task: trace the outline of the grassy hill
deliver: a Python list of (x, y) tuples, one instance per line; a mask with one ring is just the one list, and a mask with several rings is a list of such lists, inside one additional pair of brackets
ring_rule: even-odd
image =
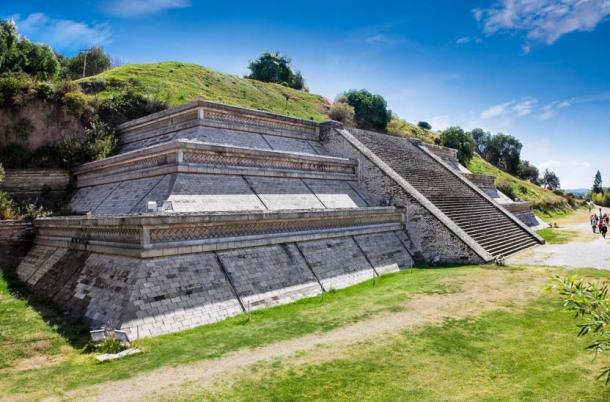
[(513, 196), (533, 203), (535, 209), (542, 215), (549, 215), (564, 210), (571, 209), (565, 198), (556, 194), (549, 190), (540, 187), (527, 181), (515, 177), (499, 169), (475, 154), (475, 155), (466, 168), (476, 174), (482, 174), (496, 176), (496, 185), (500, 190)]
[(298, 91), (278, 84), (266, 83), (215, 71), (199, 65), (175, 62), (165, 62), (156, 64), (136, 64), (120, 66), (100, 74), (77, 81), (89, 92), (94, 92), (99, 99), (107, 99), (126, 89), (164, 101), (171, 107), (186, 103), (194, 99), (199, 98), (241, 107), (252, 108), (289, 115), (300, 118), (320, 121), (328, 119), (327, 113), (330, 105), (327, 99), (321, 96), (302, 91)]

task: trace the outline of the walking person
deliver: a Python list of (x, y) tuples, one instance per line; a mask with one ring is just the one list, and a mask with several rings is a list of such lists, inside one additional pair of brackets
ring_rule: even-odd
[[(607, 219), (604, 219), (604, 217), (601, 218), (599, 225), (599, 229), (602, 236), (605, 240), (608, 229)], [(607, 214), (605, 217), (605, 218), (607, 218)]]
[(592, 229), (593, 233), (596, 233), (598, 224), (598, 219), (596, 214), (592, 214), (590, 218), (590, 222)]

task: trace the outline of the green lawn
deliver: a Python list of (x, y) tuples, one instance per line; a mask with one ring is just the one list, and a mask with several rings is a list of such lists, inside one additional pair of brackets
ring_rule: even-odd
[(537, 231), (537, 235), (538, 234), (549, 244), (565, 244), (567, 243), (576, 236), (578, 236), (577, 232), (559, 230), (554, 228), (546, 228)]
[[(50, 347), (42, 350), (32, 349), (29, 343), (23, 344), (21, 352), (16, 353), (12, 344), (0, 344), (0, 350), (4, 367), (16, 365), (23, 357), (36, 355), (54, 357), (61, 348), (63, 359), (58, 363), (41, 368), (28, 370), (18, 370), (7, 368), (0, 371), (0, 394), (31, 393), (35, 395), (45, 395), (105, 381), (125, 378), (164, 366), (181, 364), (217, 357), (242, 348), (259, 346), (320, 331), (327, 331), (340, 326), (363, 320), (385, 311), (399, 311), (406, 300), (419, 293), (445, 293), (457, 291), (458, 288), (441, 284), (448, 279), (457, 278), (466, 272), (483, 269), (475, 266), (449, 269), (414, 269), (377, 278), (350, 288), (331, 292), (291, 304), (254, 312), (250, 320), (244, 315), (231, 318), (222, 322), (177, 333), (143, 340), (136, 343), (145, 353), (122, 360), (101, 364), (96, 363), (91, 355), (72, 347), (52, 328), (24, 301), (9, 293), (4, 279), (0, 279), (0, 312), (8, 314), (11, 318), (2, 320), (3, 331), (10, 332), (18, 339), (26, 339), (32, 332), (54, 340)], [(27, 316), (27, 320), (21, 320), (20, 316)]]
[[(321, 364), (293, 367), (275, 364), (258, 370), (263, 382), (253, 378), (244, 378), (231, 389), (217, 389), (205, 397), (214, 400), (285, 400), (306, 399), (349, 400), (358, 395), (360, 400), (443, 399), (443, 395), (463, 399), (478, 397), (491, 400), (498, 399), (551, 399), (554, 392), (565, 392), (565, 400), (575, 400), (579, 389), (588, 401), (593, 392), (606, 389), (594, 380), (598, 366), (590, 363), (590, 354), (584, 351), (585, 341), (576, 338), (576, 322), (562, 310), (558, 297), (547, 296), (531, 304), (527, 310), (493, 312), (475, 320), (448, 322), (443, 327), (429, 327), (388, 339), (389, 343), (365, 342), (350, 349), (348, 357)], [(135, 342), (145, 352), (119, 361), (100, 364), (68, 340), (66, 328), (47, 324), (39, 312), (10, 290), (4, 278), (0, 279), (0, 322), (2, 330), (0, 381), (0, 394), (39, 399), (50, 396), (58, 396), (82, 386), (126, 378), (159, 368), (215, 358), (240, 349), (260, 346), (313, 333), (326, 331), (384, 313), (404, 310), (406, 301), (418, 294), (446, 294), (458, 292), (471, 281), (497, 266), (433, 269), (414, 269), (374, 279), (356, 286), (279, 307), (254, 312), (249, 320), (245, 315), (183, 332)], [(608, 278), (610, 271), (580, 270), (583, 275)], [(47, 338), (42, 347), (36, 341), (12, 343)], [(541, 270), (540, 275), (546, 275), (551, 271)]]
[(476, 320), (448, 321), (440, 327), (430, 327), (417, 331), (407, 331), (388, 345), (378, 345), (373, 342), (359, 344), (351, 350), (349, 356), (324, 363), (293, 366), (280, 362), (260, 367), (252, 377), (239, 381), (230, 388), (198, 395), (192, 400), (235, 401), (291, 401), (295, 400), (328, 401), (439, 401), (444, 400), (525, 401), (610, 401), (610, 387), (595, 379), (602, 363), (592, 364), (590, 353), (583, 351), (588, 340), (575, 338), (576, 329), (573, 317), (561, 309), (561, 303), (556, 297), (546, 296), (530, 304), (526, 310), (518, 313), (503, 311), (489, 313)]
[(76, 82), (95, 82), (100, 89), (96, 96), (102, 99), (111, 97), (127, 89), (165, 101), (171, 106), (175, 106), (186, 103), (194, 99), (199, 98), (241, 107), (252, 108), (283, 114), (305, 119), (312, 119), (317, 121), (328, 120), (329, 103), (324, 97), (303, 91), (298, 91), (278, 84), (266, 83), (216, 71), (195, 64), (175, 62), (164, 62), (156, 64), (130, 64), (111, 69), (98, 75), (86, 78)]

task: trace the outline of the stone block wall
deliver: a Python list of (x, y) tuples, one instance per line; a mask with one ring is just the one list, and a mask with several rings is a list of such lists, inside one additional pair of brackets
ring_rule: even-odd
[(0, 190), (7, 192), (15, 201), (28, 202), (43, 206), (49, 209), (56, 209), (60, 207), (67, 194), (70, 181), (70, 175), (68, 171), (60, 169), (5, 169), (5, 180), (0, 185)]
[(36, 245), (18, 268), (18, 275), (33, 291), (54, 301), (76, 317), (80, 317), (92, 328), (109, 326), (127, 331), (131, 339), (163, 334), (217, 321), (250, 310), (286, 303), (319, 294), (326, 290), (345, 287), (411, 265), (413, 261), (400, 239), (401, 232), (388, 231), (381, 233), (339, 237), (320, 240), (289, 242), (279, 244), (145, 259), (79, 250)]
[(31, 223), (22, 221), (0, 221), (0, 271), (11, 268), (17, 265), (20, 261), (29, 251), (33, 243), (33, 229)]

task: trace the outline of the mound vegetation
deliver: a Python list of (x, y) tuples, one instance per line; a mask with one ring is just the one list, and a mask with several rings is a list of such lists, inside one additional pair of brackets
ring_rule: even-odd
[(231, 74), (221, 73), (199, 65), (176, 62), (165, 62), (156, 64), (136, 64), (120, 66), (97, 75), (76, 81), (80, 84), (85, 92), (102, 100), (112, 98), (127, 91), (166, 103), (170, 107), (180, 105), (199, 98), (245, 108), (253, 108), (310, 120), (319, 121), (327, 120), (330, 104), (324, 97), (293, 89), (280, 84), (263, 82), (258, 80), (243, 78)]
[(528, 181), (520, 179), (494, 166), (490, 163), (486, 161), (475, 153), (466, 167), (475, 174), (482, 174), (495, 176), (498, 189), (512, 198), (530, 202), (532, 203), (536, 211), (543, 217), (550, 216), (555, 213), (565, 211), (572, 209), (575, 205), (570, 205), (569, 199), (563, 196), (557, 194), (550, 190), (545, 189)]

